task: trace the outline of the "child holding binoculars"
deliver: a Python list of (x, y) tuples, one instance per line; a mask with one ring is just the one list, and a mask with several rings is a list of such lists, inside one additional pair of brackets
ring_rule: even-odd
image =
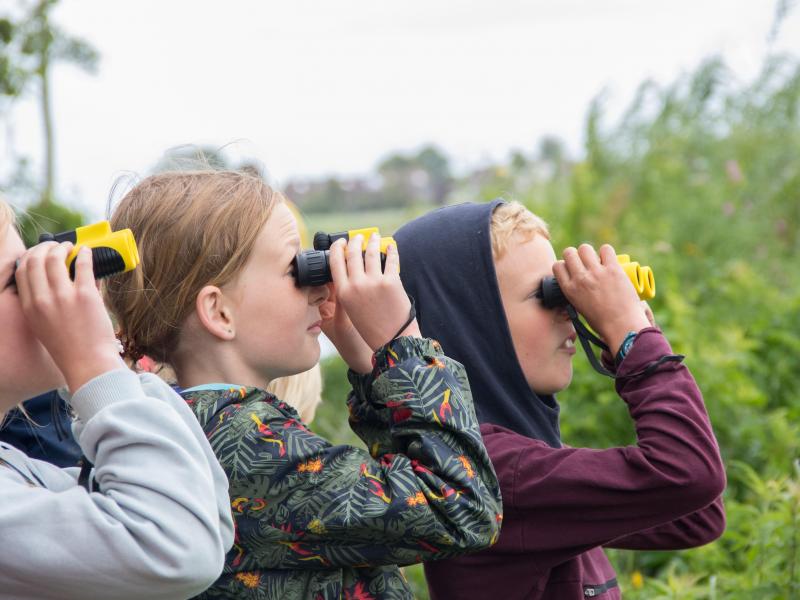
[[(335, 297), (325, 285), (297, 286), (293, 262), (301, 248), (295, 219), (280, 196), (257, 177), (234, 171), (167, 172), (144, 179), (122, 199), (111, 217), (115, 228), (129, 227), (137, 238), (143, 268), (108, 279), (106, 296), (130, 359), (144, 355), (173, 366), (184, 398), (196, 414), (228, 476), (237, 535), (221, 578), (202, 596), (206, 598), (271, 598), (284, 600), (312, 598), (412, 598), (412, 593), (397, 566), (488, 548), (498, 535), (501, 506), (497, 482), (481, 438), (463, 368), (445, 356), (436, 342), (420, 337), (398, 274), (399, 260), (395, 247), (388, 247), (385, 270), (381, 270), (377, 235), (371, 238), (362, 257), (362, 238), (337, 242), (329, 252)], [(320, 351), (318, 337), (323, 329), (350, 366), (349, 379), (354, 389), (347, 400), (351, 425), (370, 450), (334, 445), (310, 431), (294, 409), (264, 390), (272, 379), (307, 370), (318, 361)]]
[[(721, 495), (725, 486), (725, 472), (700, 391), (686, 366), (680, 363), (661, 331), (652, 324), (610, 245), (597, 252), (589, 245), (564, 250), (564, 260), (556, 261), (546, 224), (520, 204), (495, 201), (485, 204), (464, 204), (436, 210), (403, 226), (394, 236), (404, 260), (401, 276), (407, 291), (415, 300), (421, 332), (438, 340), (446, 353), (466, 366), (483, 437), (500, 482), (506, 516), (497, 545), (477, 554), (424, 565), (432, 598), (449, 600), (494, 598), (559, 600), (592, 597), (617, 600), (621, 595), (613, 569), (601, 548), (678, 549), (706, 544), (721, 535), (725, 524)], [(554, 276), (567, 299), (609, 346), (603, 362), (615, 374), (616, 388), (635, 423), (637, 444), (609, 449), (571, 448), (560, 443), (559, 406), (554, 396), (571, 382), (576, 333), (565, 307), (545, 308), (540, 290), (544, 279)]]
[(10, 445), (0, 443), (0, 597), (16, 599), (83, 598), (133, 599), (144, 598), (187, 598), (207, 588), (222, 569), (225, 553), (233, 543), (233, 525), (229, 510), (226, 478), (194, 417), (180, 397), (154, 375), (135, 376), (121, 361), (113, 329), (94, 281), (91, 252), (85, 247), (77, 254), (74, 283), (64, 263), (73, 244), (46, 242), (26, 251), (14, 225), (14, 214), (8, 205), (0, 199), (0, 328), (3, 332), (0, 355), (0, 414), (27, 398), (65, 384), (70, 392), (69, 402), (77, 417), (74, 434), (85, 456), (95, 464), (92, 481), (82, 482), (77, 468), (63, 469), (28, 457)]

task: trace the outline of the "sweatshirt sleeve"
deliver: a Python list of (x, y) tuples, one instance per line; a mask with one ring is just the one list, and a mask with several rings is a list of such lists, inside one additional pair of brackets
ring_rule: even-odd
[(719, 538), (724, 533), (726, 522), (723, 500), (721, 496), (705, 508), (670, 522), (626, 536), (614, 540), (604, 546), (611, 548), (634, 550), (679, 550), (697, 547), (707, 544)]
[(0, 588), (7, 597), (22, 598), (188, 598), (206, 589), (221, 573), (226, 549), (232, 545), (232, 523), (228, 508), (222, 509), (228, 493), (222, 470), (215, 462), (199, 424), (179, 396), (154, 376), (138, 376), (124, 368), (102, 374), (84, 385), (70, 399), (79, 419), (75, 428), (76, 438), (85, 455), (94, 463), (95, 488), (90, 494), (75, 482), (76, 469), (60, 470), (45, 463), (30, 461), (33, 477), (47, 482), (47, 486), (4, 485), (0, 507), (0, 526), (6, 551), (0, 553)]
[[(234, 443), (233, 434), (212, 433), (211, 441), (230, 476), (238, 535), (247, 547), (233, 546), (251, 568), (312, 569), (369, 565), (408, 564), (486, 548), (498, 537), (501, 506), (497, 481), (480, 435), (468, 388), (462, 387), (454, 373), (463, 367), (443, 356), (439, 345), (425, 339), (399, 338), (377, 353), (374, 373), (364, 381), (365, 395), (350, 394), (351, 411), (360, 414), (365, 402), (388, 419), (374, 455), (353, 446), (333, 446), (266, 402), (243, 418), (250, 424), (243, 443)], [(228, 431), (241, 431), (235, 423)]]
[[(509, 550), (538, 554), (543, 568), (558, 564), (587, 550), (635, 533), (665, 524), (700, 511), (700, 515), (683, 519), (680, 526), (693, 527), (721, 509), (721, 504), (705, 512), (704, 508), (718, 500), (726, 484), (724, 468), (699, 389), (686, 366), (673, 362), (662, 363), (656, 371), (643, 377), (632, 376), (672, 351), (664, 336), (655, 328), (647, 328), (638, 335), (628, 355), (618, 369), (617, 390), (626, 403), (635, 424), (637, 445), (600, 450), (584, 448), (552, 448), (543, 443), (503, 430), (490, 433), (485, 439), (500, 480), (507, 513), (514, 511), (519, 527), (508, 539)], [(693, 532), (683, 538), (703, 537), (703, 533)]]

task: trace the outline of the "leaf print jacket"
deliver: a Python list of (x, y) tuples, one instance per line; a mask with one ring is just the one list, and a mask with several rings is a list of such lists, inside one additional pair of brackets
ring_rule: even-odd
[(479, 431), (464, 367), (443, 355), (440, 345), (433, 340), (405, 337), (392, 341), (376, 353), (374, 371), (368, 375), (348, 374), (353, 389), (348, 399), (351, 426), (370, 450), (334, 445), (310, 431), (291, 407), (261, 389), (230, 386), (202, 386), (182, 393), (194, 411), (229, 478), (236, 537), (221, 577), (200, 598), (305, 599), (405, 599), (413, 596), (398, 566), (459, 555), (488, 547), (497, 540), (502, 519), (499, 486)]

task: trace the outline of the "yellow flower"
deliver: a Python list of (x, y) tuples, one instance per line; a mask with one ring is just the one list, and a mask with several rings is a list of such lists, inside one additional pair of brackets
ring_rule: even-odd
[(639, 570), (632, 572), (631, 579), (631, 583), (634, 589), (641, 589), (644, 584), (644, 580), (643, 576)]

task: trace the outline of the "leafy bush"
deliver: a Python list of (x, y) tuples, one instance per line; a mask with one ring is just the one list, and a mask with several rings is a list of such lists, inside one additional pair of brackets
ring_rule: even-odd
[[(796, 466), (800, 451), (800, 395), (796, 379), (800, 365), (800, 270), (795, 266), (800, 244), (800, 63), (786, 58), (771, 58), (753, 85), (737, 86), (720, 60), (708, 60), (693, 73), (664, 88), (645, 82), (629, 108), (615, 124), (605, 122), (602, 97), (594, 102), (587, 117), (585, 159), (574, 163), (551, 151), (548, 163), (520, 160), (455, 181), (452, 199), (488, 199), (499, 194), (520, 199), (550, 223), (556, 250), (588, 240), (596, 245), (607, 242), (654, 268), (659, 294), (652, 303), (656, 318), (677, 352), (683, 353), (703, 392), (728, 469), (729, 485), (726, 495), (728, 527), (720, 541), (686, 552), (610, 552), (627, 599), (800, 598), (800, 476)], [(600, 377), (578, 356), (573, 384), (560, 397), (563, 408), (562, 432), (567, 444), (595, 447), (630, 444), (635, 438), (627, 410), (608, 380)], [(329, 361), (325, 372), (341, 370), (342, 365)], [(322, 419), (317, 427), (340, 434)], [(346, 390), (335, 388), (340, 403)]]

